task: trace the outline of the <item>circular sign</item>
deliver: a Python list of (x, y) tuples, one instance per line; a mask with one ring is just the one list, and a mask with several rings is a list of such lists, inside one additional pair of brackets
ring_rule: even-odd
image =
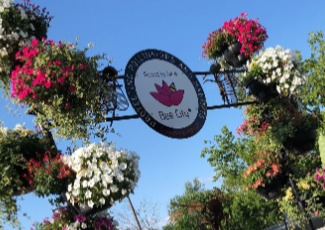
[(150, 49), (136, 53), (129, 61), (126, 66), (124, 82), (127, 94), (131, 104), (136, 112), (142, 119), (145, 123), (158, 132), (169, 137), (176, 138), (186, 138), (194, 135), (201, 129), (206, 119), (207, 109), (206, 99), (202, 88), (194, 73), (181, 61), (173, 55), (159, 50)]

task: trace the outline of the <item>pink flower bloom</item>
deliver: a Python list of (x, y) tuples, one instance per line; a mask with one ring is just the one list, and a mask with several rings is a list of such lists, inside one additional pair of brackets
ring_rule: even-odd
[(75, 86), (71, 86), (70, 84), (69, 88), (69, 92), (72, 93), (74, 93), (76, 91), (76, 87)]
[(37, 46), (39, 41), (37, 39), (33, 39), (31, 43), (32, 48), (33, 47), (36, 47)]
[(35, 86), (40, 85), (44, 85), (46, 82), (46, 77), (44, 72), (40, 70), (38, 70), (36, 74), (36, 76), (34, 80), (33, 81), (32, 85)]
[(53, 61), (53, 65), (58, 66), (62, 65), (61, 64), (61, 61), (57, 60), (58, 61)]
[(87, 68), (87, 66), (81, 63), (79, 66), (80, 69), (82, 70), (86, 70)]
[(65, 78), (63, 75), (62, 77), (58, 77), (57, 80), (60, 84), (64, 84), (65, 80)]
[(169, 107), (173, 105), (178, 105), (182, 102), (184, 93), (184, 90), (176, 90), (173, 82), (169, 87), (165, 81), (162, 81), (162, 86), (160, 86), (156, 84), (155, 85), (157, 92), (150, 92), (151, 95), (158, 101), (162, 104)]
[(71, 104), (68, 102), (66, 102), (65, 107), (66, 110), (69, 110), (71, 108)]
[(51, 89), (51, 81), (47, 80), (44, 84), (45, 88), (49, 89), (50, 87)]

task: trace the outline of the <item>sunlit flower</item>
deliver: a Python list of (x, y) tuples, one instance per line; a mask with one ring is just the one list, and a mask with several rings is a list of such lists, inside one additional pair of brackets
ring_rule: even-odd
[(138, 156), (132, 153), (126, 151), (116, 150), (114, 146), (104, 143), (92, 144), (86, 147), (80, 148), (74, 152), (71, 156), (64, 158), (66, 163), (76, 172), (76, 178), (72, 185), (69, 185), (67, 198), (70, 202), (73, 199), (78, 201), (79, 205), (86, 204), (90, 207), (95, 207), (108, 204), (112, 205), (115, 201), (121, 199), (131, 192), (132, 192), (138, 180), (140, 174), (138, 167)]
[[(254, 57), (252, 61), (247, 64), (248, 71), (245, 75), (246, 78), (252, 78), (260, 80), (266, 84), (275, 83), (278, 93), (287, 96), (296, 93), (304, 82), (305, 77), (302, 73), (302, 67), (297, 56), (296, 52), (277, 46), (274, 48), (269, 48), (262, 50), (259, 54)], [(254, 75), (257, 70), (261, 73), (257, 76), (251, 76), (250, 72)]]

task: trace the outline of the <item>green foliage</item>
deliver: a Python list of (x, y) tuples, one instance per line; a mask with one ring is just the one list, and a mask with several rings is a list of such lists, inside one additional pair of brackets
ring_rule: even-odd
[(278, 224), (281, 220), (281, 214), (276, 201), (266, 201), (254, 191), (249, 191), (237, 193), (233, 193), (231, 201), (229, 202), (229, 206), (224, 210), (226, 213), (228, 221), (223, 221), (223, 229), (234, 230), (240, 230), (244, 229), (255, 230), (260, 230), (275, 224)]
[(317, 32), (311, 32), (310, 36), (308, 41), (311, 49), (311, 54), (310, 58), (306, 59), (304, 62), (304, 70), (306, 73), (306, 77), (307, 81), (303, 89), (301, 96), (303, 101), (306, 105), (314, 107), (316, 109), (324, 108), (325, 104), (325, 89), (324, 91), (325, 85), (325, 41), (323, 38), (323, 32), (319, 31)]
[[(186, 183), (186, 189), (184, 194), (180, 196), (177, 196), (170, 201), (169, 213), (171, 222), (162, 229), (167, 230), (203, 230), (212, 229), (216, 230), (220, 229), (229, 230), (243, 230), (241, 229), (259, 230), (275, 224), (278, 224), (282, 216), (278, 207), (276, 201), (266, 201), (254, 191), (244, 191), (223, 193), (219, 190), (204, 190), (202, 185), (194, 183)], [(215, 224), (209, 225), (209, 221)], [(196, 190), (192, 190), (195, 186)], [(216, 220), (214, 222), (210, 220)]]
[(203, 185), (196, 179), (191, 183), (186, 183), (185, 187), (185, 191), (183, 195), (177, 196), (170, 201), (169, 212), (170, 219), (170, 223), (164, 227), (164, 230), (181, 230), (186, 229), (190, 230), (211, 229), (219, 229), (221, 220), (222, 220), (223, 216), (222, 202), (225, 198), (219, 190), (205, 190)]
[(48, 151), (39, 159), (33, 159), (35, 158), (29, 160), (28, 169), (30, 180), (35, 187), (35, 191), (36, 195), (41, 197), (53, 195), (60, 195), (68, 189), (68, 184), (74, 182), (75, 174), (70, 167), (63, 162), (63, 158), (64, 156), (60, 153), (54, 154)]
[(215, 135), (214, 140), (215, 144), (210, 141), (205, 141), (205, 143), (211, 145), (203, 149), (201, 153), (201, 157), (205, 157), (208, 156), (208, 161), (214, 169), (215, 173), (214, 177), (215, 181), (221, 177), (225, 180), (223, 184), (225, 186), (229, 185), (233, 183), (238, 184), (237, 178), (242, 175), (243, 169), (245, 168), (245, 164), (242, 160), (242, 155), (246, 152), (248, 139), (236, 139), (232, 132), (226, 127), (223, 127), (220, 135)]
[[(312, 215), (316, 215), (322, 218), (325, 218), (324, 200), (325, 202), (325, 192), (323, 188), (322, 184), (314, 180), (315, 176), (313, 172), (306, 174), (299, 178), (294, 179), (298, 189), (299, 197), (304, 203), (306, 212)], [(278, 202), (281, 210), (286, 212), (291, 220), (295, 222), (299, 226), (303, 228), (307, 221), (307, 217), (302, 213), (298, 205), (298, 204), (294, 198), (293, 192), (291, 186), (285, 190), (285, 196), (281, 197)]]
[(47, 9), (40, 9), (40, 7), (33, 4), (28, 1), (24, 1), (21, 3), (13, 3), (13, 1), (8, 1), (4, 0), (0, 3), (3, 9), (0, 13), (2, 32), (1, 30), (0, 47), (0, 86), (5, 88), (5, 94), (9, 94), (9, 90), (10, 86), (9, 82), (11, 70), (15, 63), (15, 53), (18, 51), (33, 38), (41, 39), (46, 37), (50, 22), (52, 18), (46, 10)]
[(98, 55), (88, 58), (86, 54), (90, 46), (81, 50), (77, 49), (77, 44), (66, 43), (62, 42), (56, 43), (50, 40), (42, 40), (44, 41), (33, 40), (31, 45), (25, 47), (22, 51), (17, 54), (17, 60), (21, 62), (23, 66), (16, 66), (12, 73), (11, 79), (13, 94), (17, 103), (28, 105), (30, 109), (36, 113), (36, 122), (43, 124), (50, 120), (51, 128), (55, 131), (53, 136), (58, 136), (75, 139), (90, 139), (92, 134), (103, 137), (104, 133), (109, 132), (109, 127), (103, 124), (106, 120), (106, 111), (102, 110), (103, 105), (110, 103), (112, 91), (108, 84), (104, 84), (98, 74), (98, 61), (105, 59), (105, 55)]
[(322, 165), (325, 166), (325, 135), (322, 133), (320, 133), (318, 139), (318, 144), (319, 148), (320, 156), (322, 160)]
[(26, 129), (21, 125), (17, 125), (12, 131), (5, 127), (0, 127), (0, 194), (0, 208), (7, 220), (14, 219), (17, 211), (16, 200), (16, 196), (32, 191), (34, 189), (27, 177), (28, 172), (27, 167), (28, 160), (32, 158), (36, 158), (41, 155), (46, 151), (51, 148), (49, 141), (33, 131)]

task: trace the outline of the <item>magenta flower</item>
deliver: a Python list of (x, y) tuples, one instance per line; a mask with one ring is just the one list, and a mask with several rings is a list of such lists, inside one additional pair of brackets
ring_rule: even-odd
[(160, 86), (156, 84), (155, 85), (157, 92), (150, 92), (151, 95), (158, 101), (162, 104), (169, 107), (173, 105), (177, 105), (176, 106), (180, 104), (183, 98), (184, 92), (184, 90), (176, 90), (175, 85), (173, 82), (169, 87), (165, 81), (162, 81), (162, 86)]
[(93, 229), (98, 230), (105, 229), (109, 230), (113, 230), (114, 228), (113, 220), (109, 218), (105, 217), (102, 217), (97, 220), (96, 220), (95, 224), (95, 228)]
[(80, 214), (75, 216), (74, 217), (75, 221), (79, 221), (77, 222), (82, 223), (86, 221), (87, 220), (85, 216)]

